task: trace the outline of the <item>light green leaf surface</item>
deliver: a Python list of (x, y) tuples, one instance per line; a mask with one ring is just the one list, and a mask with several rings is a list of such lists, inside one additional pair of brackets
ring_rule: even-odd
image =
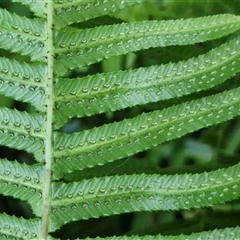
[(55, 14), (56, 19), (55, 24), (56, 28), (60, 28), (64, 27), (73, 23), (77, 23), (108, 14), (139, 3), (146, 2), (148, 0), (130, 0), (132, 1), (125, 0), (121, 0), (117, 1), (113, 0), (104, 0), (86, 1), (72, 0), (74, 1), (62, 0), (54, 0), (54, 4)]
[(39, 114), (34, 114), (30, 115), (29, 113), (25, 112), (21, 112), (16, 110), (12, 110), (5, 108), (0, 108), (0, 128), (3, 130), (11, 130), (18, 133), (29, 134), (32, 136), (44, 138), (43, 130), (42, 128), (44, 124), (44, 116)]
[(44, 1), (34, 0), (12, 0), (12, 2), (15, 2), (20, 3), (24, 5), (29, 7), (32, 12), (36, 15), (42, 17), (44, 17), (47, 12), (47, 10), (45, 6), (44, 7), (45, 3)]
[(1, 223), (0, 224), (0, 238), (4, 239), (9, 238), (9, 239), (14, 238), (26, 240), (32, 239), (36, 239), (38, 235), (38, 231), (40, 224), (40, 223), (39, 219), (28, 219), (28, 220), (21, 218), (17, 218), (14, 216), (9, 216), (5, 214), (0, 214)]
[(19, 53), (23, 55), (30, 55), (33, 61), (39, 59), (43, 60), (43, 56), (45, 55), (44, 46), (45, 25), (43, 21), (39, 19), (30, 19), (16, 15), (0, 8), (0, 44), (2, 49), (9, 50), (12, 52)]
[(4, 108), (0, 108), (0, 144), (3, 145), (21, 150), (25, 150), (30, 153), (31, 153), (35, 156), (37, 161), (43, 161), (43, 154), (42, 156), (43, 150), (42, 150), (44, 143), (44, 136), (42, 127), (44, 126), (44, 116), (37, 114), (31, 115), (25, 112), (20, 112), (16, 110), (12, 110)]
[(53, 184), (53, 199), (51, 203), (52, 208), (51, 213), (51, 225), (54, 230), (65, 223), (73, 220), (84, 219), (136, 211), (171, 210), (195, 208), (211, 206), (215, 204), (219, 204), (229, 200), (239, 198), (240, 192), (238, 186), (240, 182), (240, 164), (230, 168), (218, 170), (208, 173), (196, 174), (192, 175), (188, 174), (171, 176), (147, 175), (143, 175), (120, 176), (97, 178), (83, 181), (78, 183), (71, 183), (67, 184), (59, 183)]
[(0, 189), (0, 193), (6, 196), (10, 196), (29, 202), (32, 208), (34, 213), (39, 216), (41, 212), (41, 200), (42, 202), (41, 196), (42, 182), (41, 184), (43, 174), (42, 173), (42, 166), (38, 164), (31, 166), (26, 165), (28, 164), (21, 164), (17, 162), (11, 162), (6, 159), (0, 159), (0, 183), (1, 187)]
[(219, 15), (215, 16), (205, 17), (195, 19), (160, 21), (145, 21), (130, 23), (125, 23), (108, 26), (104, 26), (90, 29), (75, 31), (55, 31), (56, 57), (55, 65), (56, 64), (55, 72), (59, 75), (63, 75), (69, 70), (86, 66), (110, 57), (153, 47), (164, 47), (169, 46), (193, 44), (198, 42), (202, 42), (219, 38), (240, 29), (240, 17), (231, 15)]
[(129, 156), (138, 152), (146, 150), (161, 143), (178, 138), (190, 132), (228, 120), (240, 114), (240, 100), (239, 96), (240, 92), (240, 88), (236, 88), (222, 93), (189, 102), (184, 103), (158, 111), (142, 114), (132, 119), (126, 119), (120, 122), (105, 125), (100, 127), (69, 135), (61, 133), (55, 133), (54, 138), (55, 145), (54, 148), (54, 162), (53, 166), (54, 172), (53, 177), (58, 178), (63, 177), (64, 174), (69, 173), (73, 171), (105, 164), (121, 158)]
[(36, 137), (32, 137), (27, 134), (16, 132), (12, 130), (2, 130), (1, 128), (0, 133), (0, 137), (1, 135), (0, 141), (0, 145), (2, 145), (6, 146), (10, 148), (14, 148), (20, 150), (24, 150), (29, 153), (34, 155), (37, 161), (43, 162), (43, 152), (44, 140)]
[[(142, 167), (138, 174), (126, 175), (119, 171), (111, 176), (92, 177), (100, 168), (93, 168), (124, 158), (128, 161), (132, 155), (147, 150), (164, 142), (179, 138), (194, 131), (228, 121), (240, 115), (240, 91), (238, 74), (240, 67), (239, 46), (240, 16), (228, 14), (213, 15), (209, 16), (203, 12), (199, 18), (164, 20), (164, 15), (173, 4), (164, 1), (155, 5), (146, 0), (50, 0), (13, 0), (16, 4), (4, 3), (8, 10), (0, 9), (0, 93), (4, 98), (9, 97), (17, 109), (11, 109), (6, 106), (0, 108), (0, 143), (4, 154), (19, 149), (12, 159), (7, 155), (0, 158), (0, 193), (4, 199), (13, 198), (18, 202), (24, 201), (31, 215), (28, 220), (0, 213), (0, 239), (51, 239), (65, 231), (65, 224), (80, 220), (140, 211), (171, 211), (210, 207), (240, 198), (240, 166), (237, 161), (233, 166), (199, 174), (182, 174), (162, 175), (156, 170), (153, 175), (145, 173)], [(71, 118), (91, 116), (102, 113), (110, 113), (115, 121), (114, 111), (130, 107), (171, 99), (175, 102), (179, 97), (189, 95), (191, 100), (172, 106), (171, 101), (167, 103), (169, 107), (154, 111), (145, 106), (148, 112), (139, 114), (141, 108), (123, 120), (107, 124), (100, 122), (99, 127), (83, 126), (88, 120), (80, 119), (79, 132), (66, 134), (58, 130)], [(185, 61), (176, 62), (160, 61), (155, 59), (151, 62), (140, 55), (134, 55), (135, 60), (129, 61), (129, 55), (120, 57), (116, 70), (122, 67), (124, 71), (108, 72), (111, 67), (101, 64), (91, 65), (106, 59), (113, 62), (114, 57), (129, 53), (158, 47), (183, 46), (190, 49), (193, 44), (202, 49), (194, 54), (195, 58), (184, 57)], [(111, 239), (240, 239), (240, 229), (236, 227), (173, 237), (160, 235), (154, 236), (111, 237)], [(135, 5), (133, 14), (144, 14), (146, 20), (129, 22), (124, 11), (116, 16), (115, 11), (127, 9)], [(196, 93), (206, 89), (213, 90), (210, 96), (200, 97)], [(21, 156), (34, 159), (30, 164), (17, 162)], [(21, 4), (31, 11), (27, 17), (21, 16)], [(158, 159), (153, 160), (151, 155), (148, 166), (157, 166)], [(25, 102), (24, 112), (15, 101)], [(156, 12), (144, 10), (148, 4), (152, 8), (156, 7)], [(112, 169), (105, 168), (106, 174), (112, 173), (118, 165)], [(186, 15), (195, 17), (191, 9)], [(175, 16), (173, 8), (168, 16)], [(207, 165), (205, 169), (216, 169)], [(104, 73), (98, 73), (101, 66)], [(171, 164), (179, 165), (173, 159)], [(83, 174), (76, 179), (75, 174)]]
[(218, 229), (211, 231), (206, 231), (198, 233), (193, 233), (190, 235), (183, 235), (183, 234), (176, 236), (163, 236), (159, 234), (160, 235), (152, 236), (149, 235), (145, 236), (129, 236), (131, 237), (123, 236), (116, 236), (101, 238), (102, 237), (90, 238), (86, 238), (86, 240), (137, 240), (154, 240), (152, 239), (161, 240), (203, 240), (220, 239), (224, 240), (226, 239), (231, 240), (235, 240), (240, 238), (240, 230), (239, 226), (234, 228)]
[(175, 98), (195, 92), (210, 88), (220, 83), (233, 76), (240, 71), (240, 54), (238, 50), (240, 47), (239, 37), (224, 45), (196, 58), (191, 59), (177, 63), (172, 63), (159, 66), (154, 66), (147, 68), (140, 68), (136, 70), (130, 70), (123, 72), (120, 71), (93, 75), (82, 78), (69, 79), (61, 78), (56, 81), (55, 95), (56, 107), (56, 126), (61, 127), (70, 117), (78, 117), (89, 116), (105, 112), (113, 111), (137, 105), (142, 104)]
[(32, 64), (22, 63), (12, 60), (5, 58), (0, 58), (0, 69), (1, 67), (0, 75), (0, 93), (6, 96), (14, 98), (14, 99), (29, 103), (36, 107), (39, 110), (45, 110), (45, 105), (44, 107), (45, 102), (46, 88), (45, 83), (46, 67), (42, 64)]

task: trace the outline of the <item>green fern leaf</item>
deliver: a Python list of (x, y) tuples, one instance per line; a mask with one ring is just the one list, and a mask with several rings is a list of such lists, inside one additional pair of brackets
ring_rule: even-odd
[(34, 0), (12, 0), (12, 2), (15, 2), (20, 3), (24, 5), (29, 7), (30, 9), (36, 16), (45, 17), (47, 13), (47, 10), (45, 6), (45, 2), (44, 1)]
[(42, 150), (44, 143), (44, 136), (41, 132), (42, 126), (44, 122), (44, 117), (38, 114), (30, 115), (27, 113), (22, 113), (18, 111), (0, 108), (0, 119), (1, 123), (0, 124), (1, 128), (0, 133), (1, 136), (0, 140), (0, 144), (3, 145), (21, 150), (24, 150), (30, 153), (34, 154), (34, 155), (38, 161), (43, 161)]
[(1, 129), (12, 130), (20, 133), (29, 134), (32, 136), (39, 137), (43, 138), (43, 134), (41, 133), (41, 129), (44, 123), (44, 118), (43, 116), (39, 114), (35, 114), (29, 115), (28, 113), (15, 110), (11, 110), (6, 108), (0, 108), (0, 123)]
[[(0, 145), (10, 149), (17, 149), (30, 154), (35, 162), (30, 165), (17, 162), (17, 155), (13, 161), (2, 155), (0, 159), (0, 195), (26, 202), (35, 217), (28, 219), (0, 213), (0, 239), (10, 238), (19, 239), (56, 239), (48, 234), (57, 235), (56, 230), (73, 221), (115, 215), (129, 212), (192, 209), (208, 207), (234, 200), (240, 197), (239, 183), (240, 179), (240, 164), (209, 172), (202, 172), (198, 174), (167, 175), (142, 173), (129, 175), (125, 174), (99, 177), (89, 177), (99, 171), (97, 167), (146, 150), (165, 142), (178, 138), (194, 131), (224, 122), (240, 115), (240, 88), (236, 77), (240, 67), (239, 46), (240, 16), (225, 14), (195, 18), (172, 20), (148, 20), (155, 16), (145, 11), (146, 20), (130, 22), (124, 10), (119, 20), (114, 12), (142, 3), (137, 11), (144, 11), (145, 6), (155, 6), (147, 0), (96, 0), (92, 1), (64, 0), (12, 0), (25, 6), (34, 14), (34, 18), (27, 18), (0, 8), (0, 48), (4, 50), (0, 62), (0, 94), (28, 104), (25, 111), (0, 107)], [(218, 38), (207, 49), (214, 48), (206, 53), (183, 61), (141, 68), (132, 64), (137, 69), (94, 74), (99, 70), (93, 67), (93, 72), (88, 66), (108, 58), (156, 47), (181, 46), (204, 43)], [(163, 109), (140, 114), (134, 117), (69, 134), (64, 133), (59, 130), (70, 118), (90, 116), (169, 99), (174, 100), (193, 93), (191, 100)], [(188, 236), (192, 238), (237, 238), (240, 234), (239, 226), (235, 228), (196, 233)], [(200, 98), (196, 93), (216, 86), (234, 77), (225, 92), (225, 86), (219, 88), (218, 93)], [(148, 235), (143, 237), (121, 237), (128, 239), (154, 239)], [(175, 239), (170, 236), (164, 237), (157, 234), (156, 239)], [(68, 173), (77, 174), (82, 174), (79, 178), (69, 177)], [(180, 235), (177, 239), (186, 239), (188, 235)], [(101, 21), (110, 18), (110, 24)], [(85, 71), (82, 78), (78, 70)], [(86, 180), (82, 171), (89, 174)], [(167, 9), (172, 4), (168, 2)]]
[(10, 162), (5, 159), (0, 159), (0, 185), (1, 183), (0, 193), (7, 196), (12, 196), (19, 199), (29, 202), (32, 207), (33, 212), (38, 216), (42, 215), (41, 214), (41, 203), (42, 201), (41, 196), (42, 184), (41, 182), (43, 174), (41, 165), (37, 164), (33, 166), (29, 166), (25, 164), (21, 164), (17, 162)]
[(122, 121), (77, 133), (69, 135), (61, 133), (55, 133), (54, 138), (55, 145), (54, 148), (54, 162), (53, 166), (54, 172), (53, 176), (58, 179), (73, 171), (104, 164), (136, 153), (150, 148), (159, 144), (182, 136), (190, 132), (228, 120), (240, 114), (239, 109), (240, 99), (239, 101), (240, 88), (236, 88), (219, 94), (188, 102), (162, 110), (140, 115), (132, 119), (126, 119)]
[(231, 33), (239, 29), (239, 17), (230, 15), (220, 15), (193, 19), (170, 21), (148, 21), (136, 23), (123, 23), (119, 25), (107, 26), (84, 30), (74, 31), (55, 31), (56, 57), (56, 63), (55, 73), (61, 76), (65, 74), (67, 70), (77, 68), (95, 63), (112, 56), (124, 54), (142, 49), (147, 49), (151, 47), (162, 47), (176, 45), (182, 45), (193, 44), (197, 42), (201, 42), (221, 37)]
[(142, 104), (175, 98), (195, 92), (210, 88), (220, 83), (233, 76), (239, 71), (240, 67), (239, 54), (238, 50), (240, 46), (239, 37), (232, 41), (201, 56), (181, 62), (146, 68), (142, 68), (135, 70), (130, 70), (123, 72), (119, 72), (101, 74), (79, 78), (71, 79), (61, 78), (57, 80), (55, 89), (56, 115), (56, 127), (60, 127), (65, 124), (68, 118), (88, 116), (104, 112), (113, 111), (137, 105)]
[(11, 52), (19, 53), (23, 55), (30, 55), (33, 60), (44, 60), (43, 57), (45, 55), (44, 46), (44, 41), (45, 29), (44, 22), (40, 19), (28, 19), (9, 12), (5, 10), (0, 9), (0, 17), (1, 21), (0, 30), (0, 44), (2, 49), (13, 51)]
[(38, 235), (38, 230), (40, 225), (40, 221), (37, 219), (32, 219), (28, 220), (21, 218), (17, 218), (13, 216), (8, 216), (5, 214), (0, 214), (0, 218), (1, 220), (4, 224), (1, 225), (0, 234), (1, 239), (11, 238), (24, 239), (22, 240), (36, 239)]
[(31, 137), (27, 134), (26, 134), (15, 132), (11, 130), (0, 130), (0, 137), (1, 135), (0, 144), (6, 146), (7, 146), (11, 148), (15, 148), (20, 150), (24, 150), (29, 153), (33, 154), (35, 158), (40, 160), (38, 161), (43, 161), (42, 150), (43, 145), (44, 147), (44, 142), (42, 139), (34, 138), (36, 137)]
[(235, 227), (237, 228), (229, 228), (216, 230), (203, 232), (198, 233), (194, 233), (190, 235), (183, 235), (183, 234), (176, 236), (164, 236), (160, 235), (154, 236), (129, 236), (131, 237), (123, 236), (117, 237), (117, 236), (101, 238), (102, 237), (92, 238), (86, 238), (86, 240), (93, 240), (91, 239), (98, 240), (103, 240), (101, 239), (108, 240), (133, 240), (131, 239), (138, 240), (151, 240), (155, 239), (160, 240), (190, 240), (188, 239), (194, 240), (205, 239), (203, 240), (212, 239), (222, 239), (235, 240), (239, 238), (240, 236), (240, 227)]
[[(120, 176), (97, 178), (83, 181), (78, 183), (71, 183), (67, 184), (59, 183), (53, 184), (52, 192), (54, 193), (51, 204), (52, 208), (51, 221), (51, 230), (55, 230), (64, 224), (70, 221), (80, 219), (86, 219), (92, 217), (96, 218), (101, 216), (105, 216), (135, 211), (170, 210), (196, 208), (210, 206), (224, 202), (229, 200), (238, 198), (240, 194), (238, 187), (240, 179), (240, 164), (228, 169), (223, 169), (212, 172), (192, 175), (187, 174), (183, 175), (170, 176), (148, 175), (142, 175)], [(218, 192), (222, 193), (218, 196)]]
[(46, 73), (46, 68), (41, 64), (32, 64), (22, 63), (4, 58), (0, 58), (0, 66), (1, 70), (0, 75), (0, 94), (4, 94), (6, 96), (14, 98), (14, 99), (23, 101), (31, 104), (39, 110), (45, 110), (45, 96), (46, 88), (44, 84), (44, 80)]
[(77, 23), (85, 21), (94, 18), (108, 14), (139, 3), (143, 2), (147, 2), (147, 0), (133, 0), (129, 1), (125, 0), (118, 1), (110, 0), (86, 1), (80, 2), (80, 4), (78, 0), (71, 1), (65, 0), (54, 0), (54, 6), (56, 19), (55, 24), (56, 28), (60, 28), (64, 27), (73, 23)]

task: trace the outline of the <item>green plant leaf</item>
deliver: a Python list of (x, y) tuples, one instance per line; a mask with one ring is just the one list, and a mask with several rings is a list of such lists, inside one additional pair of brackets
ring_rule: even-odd
[(40, 19), (28, 19), (9, 12), (5, 10), (0, 9), (0, 41), (1, 48), (25, 55), (30, 55), (33, 60), (37, 60), (41, 59), (42, 61), (45, 53), (44, 48), (44, 37), (45, 29), (44, 22)]
[(240, 88), (236, 88), (222, 93), (189, 102), (184, 103), (158, 111), (142, 114), (132, 119), (126, 119), (120, 122), (105, 125), (100, 127), (69, 135), (61, 133), (55, 133), (54, 160), (53, 168), (54, 172), (53, 176), (58, 179), (65, 174), (73, 171), (105, 164), (121, 158), (129, 156), (138, 152), (143, 151), (164, 142), (181, 137), (186, 134), (197, 130), (201, 128), (209, 126), (231, 119), (240, 114), (239, 109), (240, 99), (239, 101)]
[(134, 236), (126, 237), (128, 236), (123, 236), (117, 237), (119, 236), (107, 237), (103, 238), (99, 237), (93, 238), (86, 238), (86, 240), (93, 240), (91, 239), (98, 240), (102, 240), (100, 239), (109, 240), (133, 240), (131, 239), (138, 240), (150, 240), (154, 239), (161, 240), (185, 240), (189, 239), (193, 240), (206, 239), (212, 239), (210, 238), (217, 239), (226, 239), (233, 240), (239, 238), (240, 234), (240, 227), (235, 228), (217, 229), (217, 230), (201, 232), (199, 233), (194, 233), (190, 235), (186, 235), (170, 236), (164, 236), (160, 235), (152, 236), (148, 235), (144, 236)]
[(44, 1), (34, 0), (12, 0), (12, 2), (15, 2), (20, 3), (24, 5), (29, 7), (32, 12), (38, 16), (43, 17), (46, 15), (47, 11), (46, 7), (45, 6), (44, 7), (45, 3)]
[[(240, 179), (240, 165), (226, 169), (217, 170), (209, 173), (196, 174), (192, 175), (188, 174), (171, 176), (145, 175), (118, 176), (98, 178), (87, 180), (77, 183), (71, 183), (67, 184), (59, 183), (53, 184), (53, 199), (51, 202), (52, 209), (51, 216), (51, 228), (56, 229), (60, 226), (72, 220), (85, 219), (92, 217), (97, 218), (97, 217), (136, 211), (171, 210), (195, 208), (210, 206), (234, 199), (238, 198), (240, 194), (238, 187)], [(218, 195), (219, 191), (222, 194)]]
[[(237, 151), (238, 142), (230, 121), (240, 115), (240, 91), (238, 74), (240, 67), (239, 44), (240, 16), (229, 14), (236, 4), (229, 4), (228, 12), (224, 3), (207, 3), (203, 6), (186, 0), (183, 7), (180, 2), (136, 0), (129, 1), (125, 0), (13, 0), (14, 4), (7, 2), (0, 3), (0, 93), (3, 100), (0, 110), (0, 195), (1, 210), (0, 219), (0, 239), (76, 239), (82, 236), (87, 225), (95, 227), (95, 223), (82, 221), (81, 228), (73, 221), (144, 211), (170, 211), (146, 215), (144, 223), (154, 223), (161, 231), (164, 224), (176, 224), (174, 211), (178, 211), (185, 223), (189, 217), (199, 215), (204, 221), (208, 212), (227, 211), (235, 213), (233, 220), (224, 225), (225, 229), (204, 232), (205, 228), (191, 227), (192, 235), (127, 237), (126, 229), (117, 233), (123, 239), (199, 239), (239, 238), (240, 228), (225, 228), (238, 223), (236, 211), (239, 207), (239, 189), (240, 173)], [(204, 128), (225, 122), (230, 122), (218, 126), (208, 146), (209, 152), (214, 153), (206, 162), (193, 147), (188, 146), (190, 154), (186, 154), (185, 140), (158, 145)], [(155, 56), (152, 61), (137, 51), (159, 49), (164, 47), (166, 53), (176, 50), (175, 57)], [(133, 175), (127, 163), (120, 171), (119, 167), (134, 155), (135, 162), (130, 163), (137, 169)], [(190, 136), (199, 146), (201, 138), (197, 139), (206, 129)], [(182, 57), (177, 51), (182, 48), (193, 53)], [(75, 223), (81, 234), (73, 236)], [(150, 104), (165, 100), (154, 109)], [(239, 121), (233, 120), (235, 129), (239, 128)], [(114, 229), (111, 234), (103, 232), (104, 236), (114, 235)], [(144, 114), (138, 106), (144, 104)], [(72, 118), (82, 118), (75, 121), (66, 122)], [(220, 153), (224, 153), (224, 164), (220, 157)], [(116, 110), (124, 110), (124, 117)], [(222, 225), (212, 224), (208, 229)], [(139, 167), (141, 158), (146, 162)], [(133, 218), (135, 231), (138, 224)], [(172, 175), (163, 175), (173, 170)], [(184, 234), (184, 229), (177, 229)], [(20, 4), (25, 6), (23, 12)], [(119, 163), (121, 158), (127, 158)], [(228, 139), (233, 139), (227, 144)]]
[(215, 16), (205, 17), (193, 19), (169, 21), (146, 21), (130, 23), (125, 23), (109, 26), (104, 26), (90, 29), (75, 31), (55, 31), (56, 57), (55, 65), (56, 63), (55, 73), (61, 76), (65, 74), (70, 69), (78, 68), (98, 62), (109, 57), (124, 54), (142, 49), (147, 49), (153, 47), (161, 47), (192, 44), (218, 38), (231, 33), (239, 29), (239, 17), (231, 15), (219, 15)]
[(43, 137), (42, 129), (41, 129), (44, 123), (44, 116), (43, 116), (39, 114), (33, 114), (31, 115), (25, 112), (22, 112), (5, 108), (0, 108), (0, 125), (1, 129), (11, 130), (14, 129), (13, 131), (25, 134), (31, 134), (31, 136), (40, 137), (44, 138)]
[(0, 193), (6, 196), (12, 196), (21, 200), (26, 201), (31, 205), (34, 212), (39, 217), (41, 213), (41, 199), (42, 193), (41, 195), (42, 183), (41, 183), (43, 172), (42, 174), (42, 169), (41, 165), (37, 164), (33, 166), (29, 166), (25, 164), (21, 164), (17, 162), (10, 162), (5, 159), (0, 159), (0, 183), (1, 187), (0, 189)]
[(5, 214), (0, 214), (0, 218), (2, 223), (1, 225), (1, 229), (0, 236), (2, 239), (12, 237), (20, 239), (28, 240), (31, 239), (36, 239), (38, 235), (38, 231), (40, 224), (40, 223), (39, 219), (28, 219), (28, 220), (21, 218), (17, 218), (13, 216), (9, 216)]
[(21, 100), (21, 101), (30, 103), (39, 110), (45, 110), (45, 98), (46, 88), (44, 82), (46, 72), (46, 68), (41, 64), (32, 64), (22, 63), (12, 60), (5, 58), (0, 58), (0, 66), (1, 70), (0, 75), (0, 93), (6, 96), (11, 97), (17, 100)]
[(85, 21), (94, 18), (108, 14), (122, 9), (142, 2), (146, 2), (148, 0), (133, 0), (129, 1), (125, 0), (118, 1), (110, 0), (106, 0), (84, 1), (80, 2), (77, 0), (72, 1), (64, 0), (54, 0), (55, 15), (57, 20), (55, 23), (56, 28), (60, 28), (64, 27), (73, 23), (77, 23)]
[(42, 151), (42, 147), (44, 144), (44, 136), (42, 132), (42, 128), (44, 121), (44, 116), (37, 114), (29, 115), (28, 113), (20, 112), (15, 110), (11, 110), (3, 108), (0, 108), (0, 133), (1, 137), (0, 140), (0, 144), (10, 147), (22, 150), (26, 150), (28, 152), (34, 154), (34, 155), (38, 161), (43, 161)]
[(88, 116), (99, 113), (113, 111), (141, 104), (174, 98), (207, 89), (221, 83), (227, 79), (233, 76), (240, 71), (240, 61), (238, 50), (240, 46), (239, 37), (230, 42), (210, 51), (209, 53), (182, 62), (144, 68), (140, 68), (136, 70), (130, 70), (123, 72), (120, 71), (93, 75), (82, 78), (69, 79), (61, 78), (56, 81), (55, 95), (56, 109), (56, 126), (61, 127), (70, 117), (79, 117)]

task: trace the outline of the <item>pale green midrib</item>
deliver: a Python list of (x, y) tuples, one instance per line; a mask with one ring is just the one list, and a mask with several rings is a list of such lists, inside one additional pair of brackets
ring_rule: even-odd
[(5, 77), (5, 79), (1, 77), (1, 79), (2, 79), (6, 82), (10, 82), (10, 81), (15, 83), (19, 83), (19, 84), (18, 86), (22, 84), (25, 85), (30, 86), (31, 88), (31, 86), (39, 88), (41, 87), (44, 88), (47, 86), (44, 84), (39, 84), (28, 81), (30, 82), (28, 82), (21, 80), (17, 80), (17, 78), (10, 77), (8, 78)]
[[(174, 38), (177, 33), (181, 37), (182, 34), (191, 34), (195, 33), (197, 37), (203, 34), (197, 32), (204, 31), (204, 35), (208, 34), (205, 31), (215, 30), (217, 26), (218, 27), (226, 26), (228, 24), (235, 24), (239, 22), (240, 21), (235, 20), (235, 22), (228, 23), (223, 23), (220, 25), (215, 25), (211, 27), (208, 27), (196, 29), (187, 29), (181, 30), (177, 29), (173, 31), (169, 29), (164, 29), (164, 25), (159, 27), (155, 32), (151, 31), (137, 33), (133, 31), (133, 33), (127, 35), (128, 37), (123, 36), (123, 37), (109, 37), (106, 39), (101, 41), (99, 38), (98, 41), (90, 41), (86, 43), (81, 43), (81, 45), (78, 45), (74, 46), (68, 45), (67, 50), (66, 48), (62, 48), (58, 46), (56, 48), (55, 53), (61, 54), (63, 51), (63, 54), (68, 54), (69, 50), (74, 52), (83, 49), (95, 48), (101, 45), (114, 44), (112, 43), (121, 41), (125, 42), (131, 39), (134, 43), (134, 40), (138, 39), (141, 37), (145, 38), (149, 37), (153, 38), (157, 36), (163, 37), (161, 38), (166, 40), (165, 36), (173, 35)], [(61, 30), (56, 33), (61, 34)], [(203, 40), (201, 41), (197, 41), (198, 42), (202, 42), (207, 40)], [(84, 33), (84, 30), (81, 31)], [(163, 46), (167, 46), (169, 45), (165, 45)], [(87, 52), (84, 54), (88, 54)], [(168, 20), (171, 21), (173, 20)], [(97, 27), (100, 28), (102, 27)], [(210, 41), (210, 36), (209, 39)], [(180, 44), (175, 44), (178, 45)]]
[(42, 190), (42, 186), (41, 183), (37, 184), (31, 184), (31, 183), (27, 181), (21, 180), (15, 177), (7, 177), (7, 175), (4, 175), (4, 177), (0, 177), (0, 179), (4, 180), (2, 181), (7, 181), (8, 183), (12, 182), (10, 183), (16, 183), (17, 185), (21, 185), (36, 189), (41, 190)]
[(39, 88), (39, 87), (46, 88), (46, 85), (43, 83), (37, 83), (32, 81), (28, 81), (20, 80), (19, 78), (11, 76), (6, 76), (8, 77), (4, 76), (3, 78), (2, 74), (0, 77), (2, 81), (3, 80), (7, 82), (11, 81), (14, 82), (19, 83), (19, 85), (24, 84), (22, 85), (33, 86)]
[(205, 114), (210, 113), (211, 115), (213, 110), (216, 110), (214, 111), (225, 109), (223, 108), (231, 107), (233, 104), (240, 103), (240, 99), (239, 99), (235, 101), (230, 101), (232, 102), (224, 104), (222, 103), (221, 105), (209, 108), (208, 109), (203, 111), (199, 111), (196, 115), (196, 113), (189, 114), (186, 116), (180, 116), (175, 120), (170, 120), (169, 122), (163, 123), (160, 124), (156, 126), (152, 126), (146, 129), (140, 130), (136, 133), (138, 134), (133, 133), (133, 134), (120, 137), (118, 137), (115, 139), (106, 141), (105, 143), (90, 145), (92, 144), (88, 144), (88, 146), (82, 147), (75, 147), (71, 150), (70, 148), (65, 154), (64, 151), (55, 150), (54, 155), (54, 157), (64, 156), (67, 155), (67, 156), (76, 154), (80, 152), (87, 152), (90, 150), (97, 150), (104, 146), (106, 146), (111, 145), (115, 143), (119, 143), (129, 138), (130, 137), (138, 137), (141, 139), (142, 136), (150, 131), (155, 132), (159, 129), (163, 129), (169, 126), (172, 126), (177, 124), (178, 123), (183, 123), (190, 119), (198, 117), (200, 117)]
[[(78, 6), (79, 6), (79, 2), (70, 2), (69, 0), (69, 2), (61, 4), (55, 3), (54, 4), (54, 9), (61, 8), (63, 9), (68, 7), (69, 6), (73, 7)], [(144, 0), (140, 1), (135, 1), (135, 3), (130, 5), (131, 6), (144, 2), (148, 1), (147, 0)], [(83, 3), (83, 6), (87, 5), (89, 3), (87, 2), (80, 2)], [(124, 7), (125, 9), (125, 7), (129, 7), (129, 5), (128, 5)], [(115, 2), (113, 1), (109, 1), (113, 3)], [(100, 7), (104, 6), (105, 5), (101, 5)], [(122, 8), (119, 8), (120, 11)], [(121, 0), (117, 0), (119, 1)]]
[(45, 0), (45, 6), (47, 9), (46, 35), (47, 59), (47, 74), (46, 79), (47, 91), (46, 98), (47, 110), (46, 128), (45, 151), (45, 161), (43, 179), (42, 200), (41, 229), (39, 230), (41, 239), (47, 239), (48, 235), (49, 216), (50, 208), (50, 201), (51, 179), (52, 157), (53, 131), (52, 127), (53, 123), (53, 110), (54, 106), (53, 97), (53, 59), (54, 55), (53, 34), (53, 4), (52, 0), (50, 1)]
[[(142, 91), (143, 88), (146, 88), (159, 86), (169, 83), (173, 84), (181, 82), (186, 82), (193, 77), (197, 77), (210, 72), (214, 70), (218, 70), (218, 68), (220, 68), (230, 63), (235, 60), (238, 60), (240, 53), (239, 54), (232, 56), (234, 57), (227, 58), (227, 60), (226, 61), (222, 61), (220, 64), (208, 66), (209, 67), (204, 66), (204, 70), (197, 68), (200, 70), (193, 73), (189, 74), (186, 68), (186, 75), (183, 75), (179, 77), (177, 77), (177, 71), (174, 76), (167, 77), (163, 80), (152, 80), (151, 82), (143, 84), (140, 83), (139, 87), (128, 85), (121, 87), (116, 86), (111, 88), (112, 89), (102, 90), (98, 92), (96, 92), (92, 91), (86, 94), (85, 93), (81, 94), (77, 93), (74, 97), (71, 93), (66, 93), (66, 95), (62, 96), (58, 96), (54, 98), (56, 102), (65, 102), (70, 100), (89, 99), (93, 97), (101, 96), (115, 91), (124, 93), (128, 90), (136, 90), (140, 89)], [(185, 63), (189, 61), (184, 61), (181, 63)], [(163, 86), (167, 89), (169, 87), (165, 86)], [(207, 87), (203, 88), (207, 90)], [(198, 58), (193, 58), (194, 60)], [(207, 58), (204, 60), (208, 60)], [(203, 56), (205, 55), (200, 55)]]
[(14, 34), (19, 35), (22, 37), (32, 40), (34, 40), (35, 42), (36, 39), (42, 42), (46, 41), (45, 40), (44, 37), (39, 37), (33, 34), (29, 34), (24, 32), (25, 31), (18, 31), (13, 28), (10, 28), (12, 29), (6, 27), (2, 25), (1, 24), (1, 29), (5, 30), (6, 31)]
[[(152, 190), (150, 189), (142, 190), (128, 190), (120, 192), (101, 194), (96, 194), (92, 195), (90, 194), (86, 194), (83, 196), (79, 197), (75, 197), (75, 196), (71, 199), (67, 197), (60, 200), (54, 200), (56, 199), (51, 200), (51, 206), (55, 206), (67, 204), (84, 202), (88, 200), (99, 200), (113, 197), (121, 197), (135, 195), (140, 194), (145, 195), (152, 194), (164, 196), (171, 196), (172, 198), (176, 197), (175, 198), (179, 195), (188, 195), (194, 193), (197, 195), (197, 193), (204, 193), (209, 190), (213, 191), (215, 190), (220, 194), (219, 190), (217, 189), (222, 189), (225, 187), (230, 187), (234, 185), (238, 185), (240, 184), (240, 180), (239, 179), (235, 179), (231, 181), (226, 181), (222, 184), (216, 184), (218, 183), (213, 184), (210, 186), (206, 183), (206, 187), (197, 185), (193, 188), (194, 187), (188, 186), (187, 188), (176, 190), (177, 189), (171, 190), (169, 186), (167, 189), (162, 189), (160, 190), (155, 188), (154, 186)], [(238, 164), (234, 166), (231, 168), (235, 168), (239, 165)]]
[(9, 126), (11, 127), (7, 127), (6, 125), (0, 125), (2, 130), (6, 130), (13, 131), (15, 133), (21, 134), (28, 135), (29, 138), (34, 137), (36, 137), (40, 139), (44, 140), (46, 136), (45, 137), (44, 133), (40, 134), (38, 134), (33, 131), (29, 131), (25, 130), (21, 131), (21, 129), (16, 128)]

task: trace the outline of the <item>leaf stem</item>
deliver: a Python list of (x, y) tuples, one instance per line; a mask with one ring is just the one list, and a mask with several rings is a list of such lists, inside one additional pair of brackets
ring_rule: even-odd
[(46, 101), (47, 109), (46, 130), (45, 153), (45, 169), (43, 183), (44, 181), (43, 192), (42, 218), (41, 227), (40, 239), (47, 239), (48, 233), (49, 220), (50, 202), (50, 190), (51, 178), (52, 156), (52, 146), (53, 144), (52, 139), (53, 139), (52, 135), (53, 113), (53, 108), (54, 104), (53, 97), (53, 53), (54, 55), (53, 48), (53, 1), (46, 1), (47, 13), (46, 39), (47, 55), (47, 77), (46, 81), (47, 87), (47, 97)]

